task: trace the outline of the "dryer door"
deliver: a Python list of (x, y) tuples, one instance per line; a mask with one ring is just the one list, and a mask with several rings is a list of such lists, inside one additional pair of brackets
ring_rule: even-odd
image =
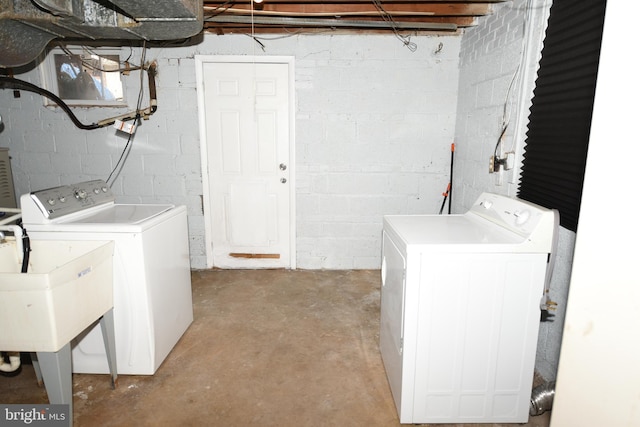
[(404, 314), (404, 304), (405, 282), (406, 260), (401, 252), (389, 237), (387, 233), (383, 233), (383, 246), (381, 304), (380, 335), (380, 348), (392, 394), (397, 408), (401, 408), (402, 371)]

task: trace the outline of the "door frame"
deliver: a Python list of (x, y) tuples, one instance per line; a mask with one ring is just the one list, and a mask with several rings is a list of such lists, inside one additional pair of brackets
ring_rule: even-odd
[(289, 105), (289, 183), (289, 236), (290, 256), (289, 263), (290, 269), (296, 269), (296, 242), (295, 169), (295, 84), (294, 66), (295, 58), (291, 56), (203, 55), (195, 55), (196, 69), (196, 85), (198, 109), (202, 178), (203, 188), (202, 203), (204, 219), (206, 263), (207, 268), (213, 268), (213, 244), (211, 224), (212, 215), (210, 209), (210, 191), (211, 187), (209, 171), (206, 126), (206, 117), (204, 93), (204, 75), (203, 68), (204, 64), (221, 63), (261, 64), (265, 63), (284, 64), (288, 65)]

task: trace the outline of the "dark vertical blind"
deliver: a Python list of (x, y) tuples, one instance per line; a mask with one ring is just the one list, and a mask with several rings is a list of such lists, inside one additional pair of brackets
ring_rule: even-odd
[(518, 192), (519, 198), (550, 208), (558, 209), (560, 213), (560, 225), (576, 232), (578, 220), (590, 130), (605, 11), (606, 0), (553, 0), (535, 87), (524, 150), (524, 157)]

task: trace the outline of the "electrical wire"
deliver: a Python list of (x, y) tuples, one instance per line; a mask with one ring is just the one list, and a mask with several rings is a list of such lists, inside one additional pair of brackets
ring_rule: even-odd
[[(377, 14), (381, 16), (383, 21), (387, 24), (397, 38), (402, 41), (403, 45), (413, 52), (417, 51), (417, 45), (411, 41), (411, 36), (401, 34), (396, 24), (393, 14), (387, 11), (380, 0), (373, 0), (372, 2), (377, 10)], [(300, 16), (300, 13), (274, 12), (264, 11), (254, 12), (253, 4), (253, 0), (251, 0), (250, 16), (251, 18), (251, 35), (245, 34), (259, 43), (264, 52), (265, 46), (257, 40), (265, 40), (289, 37), (285, 36), (271, 38), (259, 37), (255, 36), (254, 19), (254, 14), (266, 15), (289, 16)], [(205, 7), (205, 10), (214, 12), (204, 18), (204, 22), (210, 22), (208, 18), (212, 18), (227, 12), (245, 12), (245, 9), (231, 9), (236, 3), (232, 1), (228, 1), (216, 7)], [(330, 13), (323, 12), (319, 13), (304, 13), (303, 16), (307, 17), (330, 16), (335, 16), (367, 15), (370, 13), (356, 12)], [(319, 31), (308, 31), (300, 30), (292, 34), (294, 35), (308, 33), (316, 33)], [(425, 15), (422, 13), (417, 13), (413, 14), (407, 13), (401, 15)], [(281, 28), (286, 32), (286, 27)], [(334, 31), (334, 29), (330, 29), (329, 31)]]
[(527, 36), (527, 28), (530, 23), (530, 17), (531, 9), (533, 8), (532, 3), (533, 0), (527, 0), (526, 6), (524, 10), (524, 17), (522, 29), (522, 43), (519, 61), (508, 88), (505, 99), (504, 108), (503, 106), (502, 125), (504, 126), (509, 123), (510, 117), (507, 117), (508, 111), (508, 106), (510, 99), (513, 95), (513, 88), (516, 81), (520, 82), (521, 74), (521, 70), (524, 68), (528, 43)]
[(301, 29), (294, 31), (288, 29), (283, 27), (282, 30), (288, 34), (281, 35), (270, 37), (253, 35), (245, 34), (257, 40), (269, 41), (278, 40), (305, 34), (315, 34), (327, 32), (332, 32), (335, 30), (329, 28), (325, 29), (321, 29), (307, 30)]
[(499, 156), (498, 149), (500, 145), (508, 127), (508, 124), (504, 124), (506, 125), (503, 125), (502, 130), (497, 140), (496, 144), (494, 148), (494, 152), (493, 154), (495, 158), (498, 158)]
[[(207, 18), (214, 17), (224, 13), (235, 5), (235, 1), (233, 1), (229, 0), (219, 5), (214, 7), (206, 6), (205, 5), (204, 10), (208, 11), (212, 11), (212, 13), (208, 16), (204, 18), (206, 22)], [(253, 0), (249, 0), (252, 2), (253, 4)]]
[[(527, 36), (527, 28), (530, 23), (530, 14), (533, 7), (532, 2), (534, 0), (527, 0), (525, 9), (522, 31), (522, 44), (519, 61), (508, 86), (503, 106), (502, 117), (501, 130), (494, 149), (494, 157), (497, 159), (500, 155), (499, 149), (510, 123), (510, 112), (511, 99), (514, 95), (513, 89), (516, 82), (520, 82), (521, 77), (521, 73), (524, 68), (528, 43)], [(507, 152), (513, 152), (513, 145), (511, 150), (507, 150)], [(512, 144), (516, 144), (514, 140)]]
[(94, 64), (91, 62), (86, 60), (76, 53), (72, 51), (63, 44), (58, 42), (58, 47), (65, 53), (70, 57), (74, 57), (78, 58), (83, 66), (90, 69), (102, 72), (125, 72), (134, 71), (139, 69), (142, 67), (131, 67), (128, 62), (128, 59), (124, 61), (115, 61), (103, 55), (92, 50), (86, 46), (81, 46), (82, 50), (87, 52), (92, 55), (96, 56), (102, 59), (106, 59), (110, 61), (118, 63), (125, 66), (124, 68), (106, 69)]
[(383, 20), (388, 23), (390, 27), (393, 31), (395, 35), (403, 44), (406, 47), (412, 52), (415, 52), (417, 49), (417, 45), (410, 40), (410, 36), (407, 36), (400, 34), (395, 23), (393, 16), (386, 11), (382, 4), (380, 0), (372, 0), (372, 2), (378, 10)]
[[(107, 178), (106, 182), (109, 187), (113, 186), (113, 182), (117, 179), (122, 168), (120, 165), (124, 166), (124, 163), (128, 157), (133, 141), (134, 133), (130, 133), (124, 148), (120, 156), (118, 161)], [(113, 179), (110, 183), (110, 181), (116, 170), (118, 171), (117, 175)]]
[(128, 63), (131, 58), (133, 54), (133, 46), (131, 45), (129, 45), (130, 53), (129, 51), (129, 56), (123, 61), (120, 62), (122, 63)]
[[(111, 187), (121, 172), (131, 151), (135, 134), (135, 131), (128, 135), (127, 141), (116, 164), (109, 175), (106, 180), (107, 185)], [(144, 74), (143, 74), (146, 57), (146, 40), (143, 44), (142, 49), (140, 65), (140, 88), (137, 101), (135, 123), (138, 124), (141, 116), (140, 114), (142, 101), (144, 92)]]
[[(251, 33), (250, 35), (246, 34), (254, 40), (254, 42), (258, 44), (263, 52), (267, 51), (266, 50), (266, 46), (257, 38), (255, 34), (254, 19), (254, 13), (253, 0), (251, 0), (251, 10), (250, 8), (251, 16)], [(255, 55), (255, 45), (252, 49), (252, 54)]]

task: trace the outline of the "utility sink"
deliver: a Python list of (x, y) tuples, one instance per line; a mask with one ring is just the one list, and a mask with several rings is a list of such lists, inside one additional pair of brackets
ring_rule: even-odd
[(56, 241), (32, 240), (27, 274), (21, 272), (22, 262), (14, 241), (0, 242), (0, 328), (0, 351), (56, 352), (64, 346), (113, 307), (113, 274), (112, 265), (114, 243), (110, 241)]

